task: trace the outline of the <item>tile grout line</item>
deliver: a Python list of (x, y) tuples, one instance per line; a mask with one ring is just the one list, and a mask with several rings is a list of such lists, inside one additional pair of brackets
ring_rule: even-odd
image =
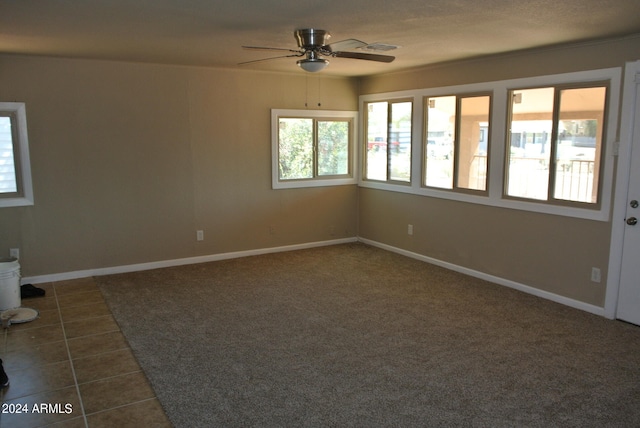
[(90, 413), (89, 415), (95, 415), (119, 409), (122, 409), (132, 405), (146, 402), (151, 401), (157, 400), (157, 396), (154, 395), (153, 397), (143, 399), (133, 402), (120, 405), (107, 409), (105, 409)]
[[(124, 347), (124, 348), (113, 349), (95, 354), (93, 354), (76, 358), (75, 360), (84, 360), (99, 357), (105, 355), (111, 354), (124, 351), (128, 351), (131, 352), (129, 348)], [(80, 338), (86, 337), (90, 337), (88, 336), (81, 336)], [(107, 334), (112, 332), (108, 332), (104, 334)], [(82, 382), (85, 383), (89, 383), (87, 382)], [(75, 339), (77, 338), (72, 338)], [(140, 370), (135, 370), (138, 371)]]
[[(116, 378), (120, 376), (139, 373), (146, 377), (134, 355), (137, 365), (135, 370), (121, 372), (105, 378), (86, 380), (83, 384), (79, 381), (82, 376), (82, 372), (79, 373), (81, 367), (75, 368), (77, 362), (84, 359), (126, 351), (133, 353), (128, 343), (123, 348), (104, 350), (97, 354), (93, 354), (74, 358), (71, 349), (74, 343), (68, 343), (74, 339), (122, 331), (118, 327), (97, 333), (71, 337), (75, 331), (70, 325), (77, 322), (71, 313), (67, 313), (68, 304), (72, 302), (66, 297), (70, 296), (61, 286), (57, 286), (58, 282), (51, 281), (51, 301), (47, 308), (50, 313), (47, 318), (47, 325), (32, 328), (44, 328), (58, 324), (63, 337), (55, 341), (60, 344), (62, 353), (60, 363), (68, 362), (71, 372), (73, 385), (50, 389), (49, 391), (62, 390), (74, 386), (78, 397), (77, 410), (82, 413), (65, 420), (74, 420), (79, 423), (82, 415), (82, 426), (86, 428), (90, 427), (89, 420), (95, 415), (136, 404), (159, 400), (152, 387), (152, 394), (146, 398), (139, 399), (135, 401), (118, 405), (112, 408), (104, 409), (87, 413), (84, 403), (84, 398), (89, 399), (89, 397), (82, 397), (83, 385), (105, 380)], [(0, 331), (0, 358), (4, 357), (8, 349), (9, 339), (8, 335), (9, 331), (5, 329), (4, 334)], [(6, 393), (0, 389), (0, 403), (4, 403), (6, 399)], [(71, 306), (71, 308), (92, 304), (98, 302), (84, 303), (79, 302)], [(108, 315), (90, 317), (89, 321), (108, 316), (113, 317), (110, 311)], [(6, 422), (0, 413), (0, 428)], [(62, 315), (62, 305), (65, 305), (65, 315)], [(106, 303), (103, 298), (101, 303)], [(87, 321), (84, 317), (84, 313), (82, 320)], [(68, 322), (65, 325), (65, 318)]]
[(57, 290), (54, 282), (53, 284), (52, 282), (54, 294), (56, 301), (56, 305), (58, 310), (58, 314), (61, 325), (62, 330), (67, 354), (69, 361), (76, 390), (85, 427), (89, 428), (87, 417), (85, 410), (76, 373), (68, 341), (60, 306), (58, 298)]
[[(136, 370), (127, 372), (123, 372), (118, 374), (102, 378), (88, 381), (81, 383), (78, 384), (80, 385), (85, 385), (94, 384), (102, 381), (106, 381), (119, 378), (119, 377), (126, 376), (138, 373), (144, 374), (141, 369), (140, 370)], [(104, 409), (100, 411), (104, 411), (109, 410), (111, 409)], [(154, 398), (155, 396), (155, 391), (154, 393)], [(121, 407), (123, 406), (119, 406), (117, 407)]]

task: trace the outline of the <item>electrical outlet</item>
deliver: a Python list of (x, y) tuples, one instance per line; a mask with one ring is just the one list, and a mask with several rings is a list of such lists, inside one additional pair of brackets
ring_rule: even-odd
[(593, 282), (600, 283), (601, 281), (601, 271), (599, 268), (593, 267), (592, 266), (591, 277), (591, 281)]
[(197, 230), (196, 237), (197, 235), (197, 241), (203, 241), (204, 239), (204, 231), (202, 230)]
[(408, 235), (413, 235), (413, 226), (412, 224), (408, 224), (408, 226), (407, 231)]
[(19, 255), (19, 248), (11, 248), (9, 251), (9, 253), (10, 257), (18, 259), (20, 258)]

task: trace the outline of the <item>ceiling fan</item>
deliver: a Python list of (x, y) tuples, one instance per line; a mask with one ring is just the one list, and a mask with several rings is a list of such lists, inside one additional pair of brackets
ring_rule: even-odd
[[(327, 44), (327, 40), (331, 37), (328, 31), (316, 29), (296, 29), (294, 33), (299, 49), (291, 49), (270, 47), (248, 46), (242, 46), (246, 49), (278, 51), (290, 52), (288, 55), (266, 58), (239, 63), (246, 64), (280, 58), (293, 57), (306, 57), (297, 61), (297, 65), (307, 72), (317, 72), (322, 70), (328, 65), (329, 61), (321, 57), (326, 57), (347, 58), (374, 61), (388, 63), (392, 62), (395, 58), (394, 56), (375, 54), (363, 52), (351, 52), (350, 50), (361, 48), (365, 48), (370, 45), (359, 40), (353, 39), (348, 39), (331, 44)], [(387, 50), (395, 48), (395, 46), (385, 45)]]

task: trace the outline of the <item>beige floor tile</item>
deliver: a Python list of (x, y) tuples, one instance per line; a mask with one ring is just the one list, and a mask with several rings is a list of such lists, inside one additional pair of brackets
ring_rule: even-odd
[(100, 303), (105, 303), (101, 292), (97, 289), (93, 291), (82, 292), (78, 293), (64, 294), (58, 297), (58, 303), (60, 308), (63, 309), (72, 307), (77, 306), (81, 306), (89, 304)]
[(106, 315), (100, 317), (92, 318), (89, 323), (87, 320), (71, 321), (64, 324), (65, 336), (69, 339), (110, 332), (119, 331), (119, 327), (114, 319), (111, 315)]
[(64, 361), (40, 366), (35, 366), (20, 370), (13, 371), (10, 376), (10, 384), (5, 393), (4, 400), (10, 400), (26, 396), (54, 390), (71, 386), (75, 384), (71, 366), (69, 361)]
[(54, 294), (53, 293), (44, 297), (40, 297), (24, 299), (21, 299), (21, 306), (35, 309), (39, 311), (50, 310), (58, 311), (57, 301)]
[(33, 347), (48, 343), (56, 342), (64, 340), (63, 330), (61, 325), (47, 325), (47, 326), (25, 329), (15, 329), (9, 328), (6, 335), (6, 351), (8, 352), (29, 346)]
[[(6, 410), (12, 409), (15, 411), (8, 413), (3, 413), (0, 417), (0, 426), (5, 427), (12, 427), (18, 428), (23, 427), (28, 428), (47, 425), (66, 420), (77, 420), (83, 423), (77, 426), (84, 426), (84, 419), (82, 410), (78, 396), (76, 387), (72, 386), (53, 391), (26, 396), (12, 400), (6, 401)], [(71, 427), (75, 425), (59, 425)], [(23, 412), (17, 414), (18, 409)]]
[(64, 323), (69, 322), (83, 320), (102, 316), (109, 315), (110, 311), (107, 305), (103, 301), (101, 302), (88, 304), (86, 305), (69, 307), (59, 309)]
[[(48, 425), (47, 424), (46, 428), (86, 428), (85, 419), (84, 414), (83, 416), (72, 418), (74, 419), (69, 419)], [(94, 428), (98, 428), (97, 426)]]
[(94, 413), (130, 404), (155, 397), (155, 394), (143, 373), (137, 372), (79, 385), (85, 411), (88, 414)]
[(87, 292), (92, 291), (99, 290), (93, 278), (89, 277), (90, 278), (83, 278), (65, 281), (55, 282), (54, 285), (55, 294), (59, 297), (70, 294), (75, 293)]
[[(56, 325), (61, 323), (61, 320), (59, 312), (57, 309), (49, 309), (45, 310), (38, 310), (38, 318), (33, 321), (21, 324), (19, 326), (26, 328), (28, 328), (33, 325), (33, 326), (40, 325)], [(22, 305), (25, 307), (29, 307), (30, 306)], [(18, 325), (13, 325), (17, 327)]]
[(126, 340), (120, 331), (106, 333), (81, 337), (68, 340), (71, 357), (73, 359), (86, 357), (102, 353), (129, 348)]
[(105, 378), (113, 377), (118, 375), (140, 371), (140, 368), (132, 352), (128, 348), (116, 351), (110, 352), (73, 360), (73, 364), (76, 374), (77, 382), (81, 384)]
[[(20, 403), (29, 413), (0, 414), (0, 427), (31, 427), (42, 426), (64, 428), (72, 428), (89, 427), (136, 426), (167, 427), (171, 426), (150, 385), (135, 358), (93, 279), (80, 279), (35, 285), (45, 290), (46, 296), (22, 300), (22, 306), (36, 309), (40, 316), (31, 322), (13, 325), (8, 329), (0, 330), (0, 357), (11, 381), (10, 387), (0, 390), (0, 400), (7, 405), (12, 404), (15, 410)], [(86, 405), (82, 405), (78, 393), (79, 389)], [(44, 411), (35, 413), (33, 405)]]
[(22, 370), (27, 370), (31, 368), (64, 361), (68, 361), (69, 357), (65, 341), (59, 341), (31, 347), (23, 347), (10, 352), (5, 353), (2, 357), (4, 369), (10, 377), (17, 371)]
[(87, 419), (90, 427), (96, 426), (105, 427), (120, 427), (125, 426), (148, 427), (160, 428), (172, 426), (157, 399), (151, 399), (114, 409), (105, 411), (89, 415)]

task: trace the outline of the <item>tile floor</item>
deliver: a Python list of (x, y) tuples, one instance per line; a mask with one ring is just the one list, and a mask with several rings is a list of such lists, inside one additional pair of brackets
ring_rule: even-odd
[(22, 299), (22, 306), (37, 309), (40, 317), (32, 322), (11, 325), (8, 329), (1, 329), (0, 356), (10, 380), (10, 386), (1, 391), (0, 427), (39, 427), (43, 426), (66, 427), (170, 427), (171, 425), (144, 374), (138, 364), (93, 279), (82, 279), (35, 285), (47, 291), (44, 297)]

